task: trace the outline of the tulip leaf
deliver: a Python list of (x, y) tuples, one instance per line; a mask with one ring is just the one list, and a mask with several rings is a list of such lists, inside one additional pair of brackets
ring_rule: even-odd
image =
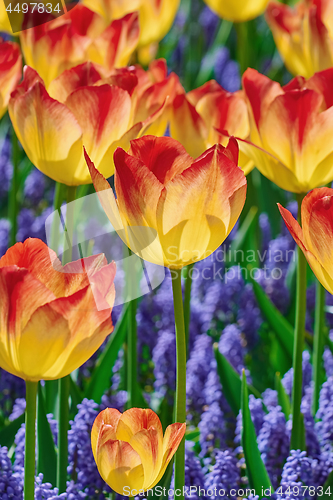
[(25, 414), (22, 414), (21, 416), (4, 426), (0, 431), (0, 446), (4, 446), (10, 449), (14, 442), (16, 434), (25, 420)]
[(56, 482), (57, 460), (57, 455), (52, 433), (45, 409), (45, 403), (40, 383), (38, 388), (37, 409), (37, 473), (43, 473), (44, 482), (49, 482), (54, 485)]
[(324, 500), (330, 500), (333, 492), (333, 469), (328, 476), (324, 484), (323, 488), (323, 492), (324, 494), (320, 498)]
[(74, 381), (71, 374), (70, 379), (70, 387), (71, 407), (71, 412), (74, 416), (76, 413), (78, 404), (80, 404), (84, 398), (82, 393), (77, 385)]
[(254, 425), (252, 421), (251, 414), (249, 407), (249, 400), (248, 389), (245, 372), (243, 369), (242, 381), (241, 400), (242, 417), (241, 442), (245, 459), (248, 480), (251, 488), (255, 489), (256, 494), (263, 498), (262, 489), (269, 489), (271, 493), (269, 498), (274, 491), (265, 466), (262, 460), (260, 452), (258, 448), (257, 439)]
[(193, 429), (190, 429), (186, 431), (185, 435), (185, 439), (188, 441), (196, 442), (199, 440), (200, 436), (200, 430), (197, 428)]
[[(217, 365), (217, 369), (222, 387), (223, 389), (223, 393), (227, 400), (234, 414), (237, 416), (241, 408), (241, 387), (242, 383), (239, 375), (222, 353), (219, 351), (217, 345), (214, 349)], [(254, 387), (250, 386), (249, 390), (251, 394), (258, 398), (262, 398), (260, 394)]]
[[(153, 489), (153, 493), (149, 492), (148, 498), (151, 499), (155, 500), (163, 498), (168, 498), (168, 495), (161, 494), (162, 490), (167, 492), (170, 488), (172, 477), (174, 461), (174, 459), (171, 459), (170, 463), (169, 463), (163, 476), (156, 486)], [(159, 490), (155, 491), (155, 489), (157, 486)]]
[(286, 420), (288, 420), (291, 414), (291, 404), (290, 399), (281, 381), (281, 377), (280, 373), (276, 373), (275, 378), (275, 388), (277, 392), (278, 398), (278, 403), (281, 407), (284, 414), (286, 418)]
[(110, 386), (110, 381), (112, 374), (112, 369), (117, 358), (120, 349), (126, 338), (128, 322), (128, 304), (124, 305), (122, 313), (116, 324), (114, 332), (110, 337), (104, 350), (98, 360), (90, 381), (85, 391), (85, 398), (92, 399), (99, 404), (104, 393)]
[(257, 301), (261, 311), (282, 345), (286, 354), (289, 358), (290, 364), (292, 361), (293, 352), (294, 334), (293, 328), (290, 324), (273, 304), (261, 286), (252, 278), (250, 278)]
[[(231, 244), (230, 250), (227, 254), (227, 263), (229, 266), (239, 264), (237, 263), (244, 264), (242, 259), (241, 261), (237, 260), (238, 252), (245, 249), (244, 247), (254, 233), (257, 225), (258, 217), (258, 208), (253, 206), (250, 209), (240, 227), (238, 230), (236, 235)], [(243, 258), (243, 252), (241, 252), (241, 258)], [(229, 260), (229, 255), (231, 257)]]

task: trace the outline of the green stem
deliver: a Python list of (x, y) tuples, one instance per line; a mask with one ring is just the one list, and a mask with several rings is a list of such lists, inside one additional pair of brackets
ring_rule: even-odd
[(26, 399), (25, 422), (25, 447), (24, 470), (24, 500), (34, 500), (35, 486), (36, 453), (36, 405), (38, 382), (26, 381)]
[[(175, 421), (182, 423), (186, 422), (186, 350), (185, 333), (184, 316), (182, 292), (181, 281), (181, 270), (172, 270), (173, 279), (172, 280), (174, 307), (176, 334), (177, 369), (176, 374), (176, 394), (175, 417)], [(180, 489), (180, 495), (176, 499), (184, 499), (183, 488), (185, 484), (185, 440), (183, 439), (179, 446), (175, 456), (175, 478), (174, 480), (175, 490)]]
[(17, 194), (18, 194), (18, 181), (19, 174), (18, 170), (19, 162), (19, 146), (18, 139), (16, 135), (14, 129), (12, 132), (12, 154), (13, 174), (11, 182), (11, 187), (9, 197), (9, 218), (11, 223), (10, 240), (10, 246), (14, 245), (16, 242), (17, 226), (18, 204)]
[(240, 23), (235, 23), (234, 26), (236, 31), (237, 37), (237, 46), (236, 50), (237, 54), (237, 59), (240, 65), (241, 75), (246, 70), (250, 63), (249, 58), (249, 49), (250, 51), (248, 36), (248, 24), (244, 22)]
[[(297, 270), (296, 299), (296, 309), (295, 328), (293, 358), (293, 367), (294, 371), (293, 378), (292, 403), (292, 429), (291, 434), (290, 449), (295, 450), (303, 448), (304, 438), (304, 427), (301, 420), (302, 382), (303, 377), (302, 368), (302, 359), (304, 344), (305, 321), (306, 305), (306, 288), (307, 282), (306, 269), (307, 263), (302, 251), (298, 246), (297, 250), (298, 254)], [(301, 205), (304, 195), (298, 195), (298, 220), (301, 221)]]
[[(68, 376), (61, 378), (58, 383), (59, 405), (58, 424), (59, 428), (58, 437), (57, 477), (57, 485), (60, 494), (66, 490), (68, 455), (68, 439), (69, 417), (69, 404), (70, 382), (70, 374)], [(62, 264), (64, 265), (72, 260), (72, 243), (74, 216), (74, 210), (67, 205), (76, 199), (76, 186), (67, 186), (67, 201), (66, 222), (65, 235), (67, 242), (68, 250), (63, 252)]]
[(185, 332), (186, 352), (188, 357), (189, 341), (189, 336), (190, 316), (191, 312), (190, 305), (191, 297), (192, 281), (192, 277), (194, 264), (191, 264), (186, 267), (185, 276), (185, 282), (184, 305), (184, 314)]
[[(58, 380), (50, 380), (45, 382), (45, 401), (46, 409), (47, 413), (51, 413), (56, 416), (57, 410)], [(55, 215), (52, 224), (49, 246), (51, 248), (57, 253), (59, 249), (59, 225), (57, 216)], [(54, 212), (59, 212), (63, 198), (63, 184), (57, 182), (55, 187), (54, 200), (53, 204)]]
[(68, 438), (69, 416), (69, 403), (70, 381), (70, 375), (67, 376), (60, 379), (58, 388), (59, 396), (59, 404), (58, 425), (59, 429), (58, 434), (58, 445), (57, 468), (57, 486), (59, 490), (59, 494), (66, 491), (68, 456)]
[(325, 318), (325, 297), (326, 291), (319, 281), (317, 281), (316, 290), (315, 322), (314, 331), (313, 363), (313, 375), (314, 385), (312, 407), (312, 414), (315, 415), (319, 407), (319, 398), (321, 385), (323, 381), (323, 360), (324, 340)]
[(137, 406), (136, 400), (137, 389), (137, 324), (136, 320), (137, 304), (137, 299), (132, 299), (129, 305), (129, 314), (128, 337), (128, 346), (127, 354), (128, 358), (127, 369), (128, 398), (128, 408), (132, 408)]

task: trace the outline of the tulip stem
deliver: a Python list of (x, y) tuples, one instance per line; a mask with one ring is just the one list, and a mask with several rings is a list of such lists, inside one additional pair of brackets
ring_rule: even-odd
[(16, 243), (17, 225), (18, 205), (18, 201), (17, 197), (18, 193), (18, 180), (19, 150), (19, 146), (18, 139), (13, 128), (12, 133), (12, 159), (13, 171), (11, 183), (11, 187), (9, 197), (9, 217), (11, 225), (10, 236), (10, 245), (12, 246)]
[[(59, 221), (57, 215), (61, 207), (63, 191), (63, 184), (56, 182), (53, 205), (54, 212), (54, 218), (52, 222), (49, 246), (52, 250), (53, 249), (57, 254), (59, 250)], [(58, 380), (49, 380), (45, 382), (45, 401), (47, 413), (57, 414)]]
[[(291, 450), (303, 449), (304, 443), (304, 425), (302, 425), (301, 405), (302, 397), (302, 391), (303, 383), (302, 360), (304, 344), (305, 321), (306, 305), (307, 265), (303, 252), (298, 246), (297, 249), (298, 254), (297, 271), (296, 298), (296, 307), (295, 330), (293, 356), (293, 378), (292, 401), (292, 426), (290, 446)], [(301, 206), (304, 194), (297, 195), (298, 203), (298, 220), (301, 224)]]
[(137, 388), (137, 324), (136, 320), (137, 304), (137, 299), (131, 299), (129, 306), (129, 313), (128, 336), (128, 351), (127, 373), (128, 395), (128, 408), (132, 408), (137, 406), (136, 400)]
[(184, 305), (184, 314), (185, 332), (186, 350), (186, 354), (188, 358), (189, 344), (189, 335), (190, 317), (191, 311), (190, 304), (191, 298), (192, 280), (193, 270), (194, 264), (191, 264), (186, 267), (185, 272), (185, 282)]
[(315, 415), (319, 407), (319, 398), (321, 385), (324, 379), (323, 364), (324, 337), (325, 321), (325, 299), (326, 291), (319, 281), (317, 281), (316, 290), (315, 322), (314, 329), (313, 365), (313, 375), (314, 385), (312, 407), (312, 414)]
[[(181, 281), (181, 270), (172, 270), (172, 280), (174, 308), (176, 335), (176, 354), (177, 352), (176, 390), (175, 422), (186, 423), (186, 350), (185, 329)], [(175, 492), (180, 489), (180, 495), (176, 495), (178, 500), (184, 498), (183, 492), (183, 488), (185, 484), (185, 440), (184, 437), (179, 446), (175, 456), (175, 480), (174, 478)]]
[(34, 500), (35, 490), (36, 453), (36, 406), (38, 382), (26, 381), (26, 399), (25, 422), (25, 446), (24, 469), (24, 500)]
[[(66, 491), (68, 456), (68, 439), (69, 417), (69, 404), (70, 382), (70, 375), (67, 376), (59, 379), (58, 391), (59, 397), (59, 405), (58, 424), (59, 428), (58, 435), (58, 446), (57, 469), (57, 485), (60, 494)], [(65, 234), (68, 250), (63, 252), (62, 264), (64, 265), (72, 260), (72, 249), (74, 214), (74, 207), (68, 205), (73, 201), (75, 201), (76, 195), (76, 186), (67, 186), (67, 193), (66, 222)]]

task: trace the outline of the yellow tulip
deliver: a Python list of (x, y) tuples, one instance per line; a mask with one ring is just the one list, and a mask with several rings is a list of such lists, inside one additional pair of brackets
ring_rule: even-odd
[(260, 15), (264, 12), (269, 0), (204, 0), (207, 5), (220, 17), (234, 22), (241, 22), (249, 20), (254, 18)]
[(180, 269), (184, 266), (204, 259), (214, 252), (223, 242), (234, 226), (242, 210), (246, 195), (246, 177), (238, 165), (238, 150), (237, 141), (231, 138), (226, 148), (218, 144), (208, 150), (195, 160), (190, 156), (179, 142), (168, 137), (145, 136), (132, 142), (128, 154), (119, 147), (114, 153), (116, 200), (107, 181), (96, 169), (87, 154), (86, 158), (94, 185), (104, 209), (114, 228), (132, 250), (145, 260), (174, 269)]
[(333, 2), (325, 0), (301, 0), (293, 7), (277, 2), (271, 2), (268, 7), (266, 13), (266, 19), (272, 31), (276, 45), (289, 71), (295, 75), (301, 75), (308, 79), (316, 72), (329, 68), (333, 66)]
[[(114, 278), (116, 269), (114, 262), (108, 265), (103, 255), (95, 256), (79, 261), (70, 263), (63, 267), (54, 252), (39, 239), (28, 239), (23, 243), (16, 243), (0, 260), (0, 291), (1, 297), (0, 312), (0, 367), (12, 374), (29, 381), (50, 380), (64, 377), (79, 367), (93, 355), (113, 329), (111, 318), (111, 312), (115, 297)], [(96, 298), (99, 306), (99, 310), (96, 305)]]
[(140, 31), (140, 39), (139, 46), (144, 47), (161, 40), (169, 31), (179, 8), (180, 0), (83, 0), (83, 4), (103, 16), (109, 22), (114, 19), (117, 19), (131, 12), (139, 11)]
[(303, 252), (309, 264), (317, 278), (323, 286), (329, 293), (333, 294), (333, 189), (327, 188), (320, 188), (312, 191), (302, 200), (301, 213), (302, 228), (299, 224), (288, 210), (279, 205), (279, 209), (288, 229), (296, 242)]
[[(229, 138), (221, 132), (226, 131), (229, 136), (236, 136), (246, 140), (249, 136), (250, 130), (248, 112), (245, 97), (242, 91), (231, 93), (224, 90), (216, 81), (212, 80), (200, 87), (185, 94), (184, 90), (176, 95), (171, 106), (170, 131), (171, 136), (183, 144), (186, 150), (192, 157), (196, 157), (215, 144), (219, 143), (226, 147)], [(246, 176), (253, 168), (253, 162), (241, 152), (239, 159), (239, 164)]]
[(131, 408), (122, 414), (117, 410), (112, 408), (107, 408), (96, 417), (92, 428), (91, 441), (93, 454), (100, 474), (104, 480), (116, 493), (126, 496), (135, 496), (152, 488), (159, 482), (185, 434), (186, 423), (175, 423), (168, 426), (164, 435), (161, 423), (157, 415), (150, 409)]
[(89, 61), (101, 66), (107, 74), (112, 70), (127, 65), (139, 41), (139, 26), (137, 13), (129, 14), (108, 24), (101, 16), (82, 5), (78, 5), (65, 15), (52, 21), (21, 32), (20, 37), (23, 52), (26, 64), (36, 70), (48, 88), (52, 80), (56, 78), (64, 71)]
[(45, 174), (56, 181), (69, 185), (78, 185), (91, 183), (91, 178), (83, 154), (83, 145), (95, 159), (97, 166), (107, 178), (114, 174), (113, 153), (118, 146), (128, 149), (130, 141), (146, 132), (148, 126), (163, 136), (167, 124), (166, 119), (160, 116), (176, 77), (172, 74), (166, 77), (164, 70), (164, 63), (156, 61), (147, 72), (138, 67), (115, 70), (105, 81), (95, 64), (87, 63), (68, 70), (51, 82), (47, 91), (43, 81), (31, 67), (25, 68), (23, 81), (12, 95), (9, 105), (9, 113), (16, 133), (26, 153), (34, 165)]
[(20, 49), (18, 44), (10, 42), (3, 42), (0, 37), (0, 118), (5, 114), (12, 91), (13, 92), (20, 80), (22, 75), (22, 59)]
[(333, 105), (332, 97), (333, 75), (333, 68), (315, 74), (309, 81), (301, 77), (297, 77), (284, 87), (252, 69), (247, 69), (243, 76), (243, 87), (248, 103), (250, 115), (250, 143), (246, 141), (239, 141), (240, 148), (251, 158), (262, 174), (282, 188), (297, 193), (304, 193), (316, 187), (324, 185), (333, 180)]
[(0, 0), (0, 32), (10, 33), (8, 34), (12, 35), (13, 33), (12, 28), (9, 19), (8, 15), (6, 11), (6, 6), (4, 0)]

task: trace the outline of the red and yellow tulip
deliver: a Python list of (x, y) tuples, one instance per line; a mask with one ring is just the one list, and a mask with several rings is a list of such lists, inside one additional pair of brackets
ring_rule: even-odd
[(239, 142), (241, 148), (253, 161), (262, 174), (282, 188), (297, 193), (306, 192), (316, 187), (324, 185), (333, 180), (333, 102), (332, 98), (333, 68), (316, 74), (307, 81), (302, 77), (297, 77), (284, 87), (252, 69), (248, 69), (243, 75), (243, 87), (248, 103), (250, 115), (250, 139), (254, 146), (243, 141)]
[(302, 0), (292, 7), (279, 2), (271, 2), (268, 6), (266, 13), (266, 19), (272, 31), (276, 45), (287, 67), (292, 74), (299, 75), (309, 78), (316, 72), (329, 68), (333, 66), (333, 3), (329, 0)]
[(264, 12), (269, 0), (204, 0), (207, 5), (220, 17), (235, 22), (241, 22), (249, 20), (254, 18), (260, 15)]
[(107, 484), (118, 494), (126, 496), (134, 496), (154, 487), (159, 482), (185, 434), (186, 423), (175, 423), (168, 426), (164, 435), (161, 423), (157, 415), (150, 409), (133, 408), (121, 413), (117, 410), (112, 408), (107, 408), (98, 415), (92, 427), (91, 442), (94, 456), (99, 472)]
[(83, 0), (83, 4), (96, 12), (105, 18), (108, 23), (115, 19), (118, 19), (131, 12), (138, 11), (140, 22), (140, 35), (139, 48), (146, 47), (153, 43), (158, 42), (167, 34), (170, 29), (176, 15), (181, 0), (89, 0)]
[[(83, 146), (93, 156), (100, 171), (107, 177), (114, 173), (113, 154), (117, 146), (129, 147), (129, 140), (143, 134), (148, 126), (157, 118), (164, 105), (168, 91), (163, 82), (139, 86), (136, 68), (124, 68), (113, 72), (107, 80), (103, 80), (98, 68), (91, 63), (86, 63), (65, 72), (50, 83), (48, 92), (36, 71), (29, 67), (25, 68), (23, 82), (12, 95), (9, 105), (10, 116), (17, 135), (31, 162), (40, 170), (54, 180), (69, 185), (78, 185), (90, 183), (91, 179), (83, 154)], [(144, 121), (136, 121), (138, 114)], [(139, 113), (139, 109), (146, 112)]]
[(114, 68), (125, 66), (128, 62), (139, 41), (139, 25), (137, 12), (130, 14), (109, 24), (98, 14), (81, 5), (77, 6), (59, 18), (47, 23), (22, 31), (20, 35), (22, 48), (26, 64), (35, 69), (43, 80), (47, 89), (52, 80), (56, 78), (64, 71), (88, 61), (93, 62), (103, 67), (107, 74)]
[(87, 361), (113, 330), (111, 315), (115, 295), (114, 280), (116, 269), (114, 262), (108, 265), (103, 255), (94, 256), (62, 267), (54, 252), (38, 239), (28, 239), (23, 243), (16, 243), (0, 260), (1, 315), (0, 342), (0, 366), (7, 371), (26, 380), (33, 381), (56, 379), (64, 377)]
[(296, 242), (303, 252), (309, 264), (320, 283), (333, 295), (333, 189), (327, 188), (321, 188), (311, 191), (303, 200), (301, 210), (301, 216), (302, 228), (288, 210), (279, 205), (279, 209), (288, 229)]
[[(183, 144), (188, 153), (193, 157), (197, 157), (209, 148), (218, 143), (226, 146), (229, 138), (217, 131), (227, 131), (229, 136), (236, 136), (246, 140), (249, 136), (250, 132), (249, 120), (246, 102), (242, 91), (231, 93), (224, 90), (216, 81), (213, 80), (186, 94), (184, 91), (177, 94), (173, 100), (173, 104), (171, 108), (170, 129), (171, 136)], [(253, 162), (241, 152), (239, 160), (239, 164), (246, 175), (253, 169)]]
[(115, 169), (115, 185), (117, 196), (117, 201), (107, 181), (96, 169), (90, 159), (86, 156), (93, 182), (104, 209), (115, 229), (126, 236), (125, 240), (128, 246), (145, 260), (174, 269), (179, 269), (186, 265), (206, 258), (218, 248), (228, 235), (238, 219), (244, 205), (246, 193), (246, 179), (241, 169), (237, 166), (238, 158), (237, 140), (231, 138), (226, 148), (218, 144), (208, 150), (195, 160), (190, 156), (178, 141), (167, 137), (145, 136), (132, 142), (128, 154), (119, 147), (114, 154)]
[(18, 44), (10, 42), (3, 42), (0, 37), (0, 118), (6, 113), (7, 108), (11, 93), (20, 81), (22, 74), (22, 58)]

